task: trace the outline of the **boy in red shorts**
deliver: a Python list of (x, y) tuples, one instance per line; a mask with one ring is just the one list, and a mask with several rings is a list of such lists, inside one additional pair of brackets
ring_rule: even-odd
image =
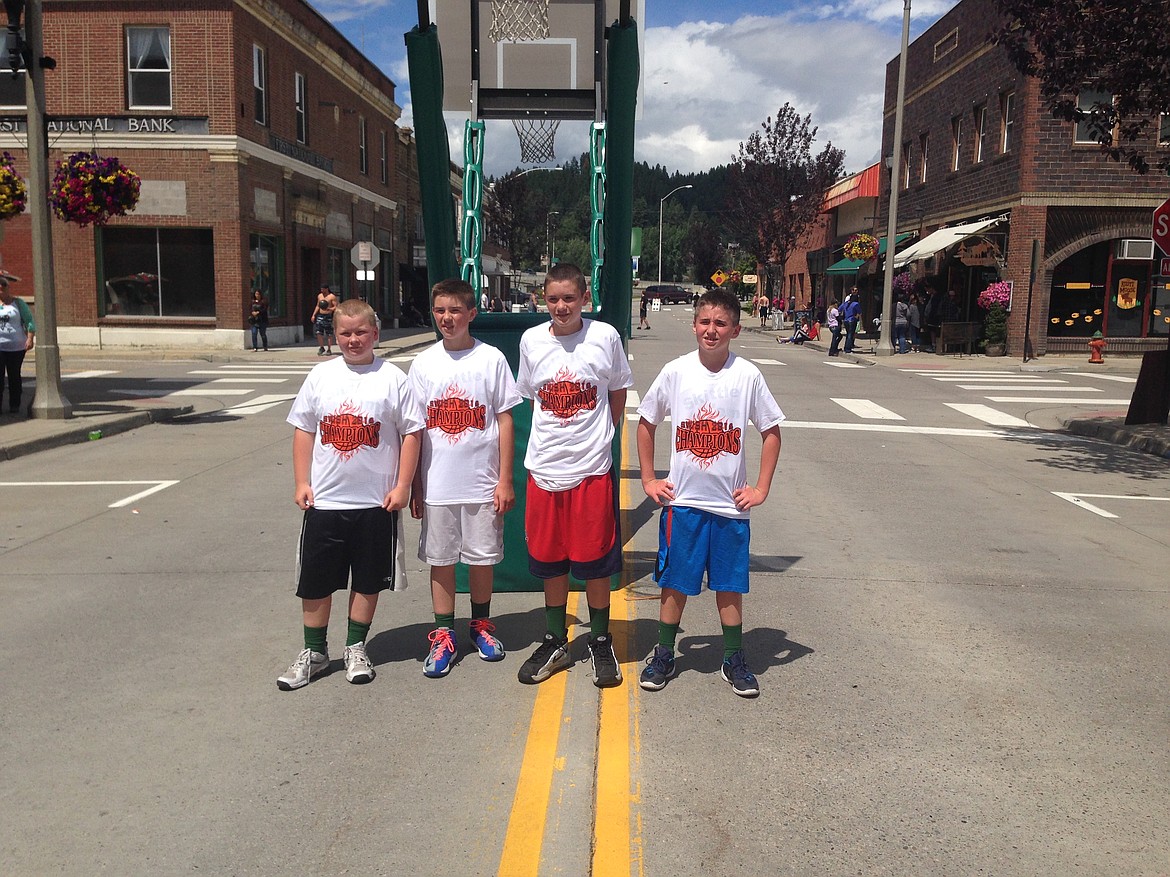
[(544, 294), (551, 322), (528, 329), (521, 338), (518, 388), (522, 396), (533, 400), (534, 407), (525, 463), (528, 473), (525, 522), (530, 572), (544, 580), (546, 626), (544, 641), (518, 671), (521, 683), (536, 684), (570, 665), (566, 615), (570, 574), (584, 581), (590, 616), (589, 651), (597, 687), (617, 686), (622, 680), (609, 632), (610, 577), (621, 570), (621, 541), (618, 535), (612, 477), (612, 438), (624, 415), (626, 392), (634, 381), (619, 333), (609, 324), (581, 317), (587, 291), (584, 276), (576, 266), (562, 263), (553, 267), (545, 278)]

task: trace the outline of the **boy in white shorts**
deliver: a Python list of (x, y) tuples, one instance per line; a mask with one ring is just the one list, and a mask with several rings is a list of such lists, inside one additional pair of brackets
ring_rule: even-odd
[(423, 667), (425, 677), (445, 677), (458, 653), (455, 631), (455, 565), (461, 562), (468, 565), (471, 605), (470, 636), (482, 660), (497, 661), (506, 657), (503, 646), (495, 636), (490, 614), (494, 567), (503, 557), (503, 515), (515, 505), (513, 479), (514, 433), (511, 409), (522, 402), (510, 369), (501, 351), (471, 337), (468, 327), (477, 314), (474, 290), (467, 282), (454, 279), (437, 282), (432, 291), (432, 313), (442, 339), (417, 357), (408, 372), (412, 392), (424, 411), (426, 426), (422, 436), (421, 460), (413, 485), (410, 508), (413, 516), (422, 519), (419, 559), (431, 566), (431, 591), (436, 628), (428, 635), (432, 645)]
[(369, 304), (354, 298), (340, 303), (334, 311), (336, 336), (343, 357), (318, 364), (308, 375), (286, 419), (294, 426), (293, 457), (295, 483), (294, 500), (304, 513), (298, 553), (297, 594), (302, 600), (304, 648), (276, 685), (282, 690), (297, 690), (328, 669), (327, 632), (333, 593), (345, 589), (352, 573), (348, 633), (344, 659), (347, 681), (357, 684), (370, 682), (376, 674), (366, 652), (366, 642), (381, 591), (401, 585), (402, 571), (398, 562), (400, 530), (399, 511), (407, 505), (418, 458), (422, 418), (402, 370), (373, 354), (378, 337), (377, 318)]
[[(784, 417), (757, 366), (729, 351), (730, 341), (739, 335), (740, 304), (732, 293), (717, 288), (700, 296), (692, 322), (699, 349), (667, 364), (655, 379), (638, 408), (637, 446), (644, 493), (663, 507), (660, 519), (660, 544), (654, 578), (661, 588), (659, 641), (640, 676), (639, 684), (645, 690), (660, 690), (675, 673), (674, 647), (687, 597), (700, 594), (705, 573), (709, 590), (714, 590), (724, 638), (723, 678), (743, 697), (759, 696), (758, 681), (747, 665), (742, 648), (742, 596), (748, 592), (749, 510), (766, 500), (780, 452), (779, 424)], [(669, 478), (657, 479), (654, 464), (655, 430), (669, 415), (672, 427)], [(746, 483), (745, 436), (750, 419), (762, 434), (760, 469), (754, 486)]]

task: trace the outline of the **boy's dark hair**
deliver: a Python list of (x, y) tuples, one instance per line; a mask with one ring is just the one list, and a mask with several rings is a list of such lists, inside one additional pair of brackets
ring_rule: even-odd
[(461, 304), (469, 310), (477, 306), (475, 293), (471, 284), (461, 279), (445, 279), (436, 283), (432, 289), (431, 301), (433, 305), (436, 296), (444, 295), (459, 298)]
[(705, 305), (725, 309), (731, 317), (733, 325), (739, 325), (741, 313), (740, 303), (736, 295), (729, 290), (717, 288), (705, 291), (700, 297), (695, 307), (695, 314)]
[(543, 286), (546, 291), (550, 282), (574, 282), (583, 296), (586, 291), (586, 280), (580, 268), (570, 263), (559, 263), (550, 268), (545, 278)]
[(378, 327), (378, 319), (373, 307), (366, 302), (358, 298), (352, 298), (340, 302), (334, 310), (334, 317), (340, 317), (361, 318), (372, 326)]

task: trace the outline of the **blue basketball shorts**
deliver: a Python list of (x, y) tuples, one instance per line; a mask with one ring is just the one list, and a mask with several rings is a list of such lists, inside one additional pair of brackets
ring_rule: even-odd
[(661, 511), (659, 531), (659, 547), (654, 578), (660, 587), (669, 587), (691, 597), (701, 593), (705, 574), (709, 590), (739, 593), (749, 593), (748, 565), (749, 561), (750, 523), (748, 519), (733, 519), (695, 508), (670, 506)]

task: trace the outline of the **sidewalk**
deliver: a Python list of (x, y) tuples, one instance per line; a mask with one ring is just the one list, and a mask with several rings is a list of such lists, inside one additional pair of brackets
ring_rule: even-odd
[[(153, 423), (168, 421), (194, 412), (196, 405), (170, 405), (164, 397), (111, 399), (93, 380), (63, 380), (64, 394), (73, 407), (72, 418), (56, 420), (0, 415), (0, 462), (64, 445), (103, 438)], [(243, 349), (236, 351), (209, 351), (202, 349), (120, 349), (62, 348), (62, 377), (79, 370), (106, 368), (113, 362), (150, 361), (243, 364), (317, 363), (323, 360), (317, 354), (317, 343), (313, 339), (299, 344), (258, 353)], [(390, 357), (428, 345), (437, 338), (430, 329), (396, 329), (383, 331), (375, 352), (381, 357)], [(33, 354), (26, 358), (23, 371), (26, 383), (23, 405), (27, 411), (31, 398), (29, 381), (35, 374), (35, 348)]]
[[(1024, 363), (1018, 358), (974, 355), (913, 353), (888, 356), (875, 356), (876, 340), (866, 337), (858, 341), (857, 349), (851, 354), (840, 353), (841, 360), (869, 366), (888, 367), (903, 369), (973, 370), (1027, 373), (1073, 370), (1136, 378), (1141, 366), (1141, 357), (1110, 357), (1107, 350), (1104, 364), (1088, 366), (1088, 353), (1073, 355), (1049, 355)], [(1056, 428), (1077, 435), (1093, 438), (1165, 458), (1170, 460), (1170, 426), (1160, 424), (1129, 426), (1125, 424), (1127, 409), (1114, 406), (1097, 410), (1083, 406), (1069, 406), (1054, 412), (1051, 423), (1037, 424), (1043, 428)], [(806, 342), (803, 347), (826, 354), (832, 340), (827, 329), (822, 328), (820, 338)], [(745, 325), (747, 331), (771, 337), (791, 338), (791, 327), (780, 331)], [(1132, 395), (1134, 384), (1119, 384), (1124, 396)], [(777, 344), (779, 351), (791, 346)]]

